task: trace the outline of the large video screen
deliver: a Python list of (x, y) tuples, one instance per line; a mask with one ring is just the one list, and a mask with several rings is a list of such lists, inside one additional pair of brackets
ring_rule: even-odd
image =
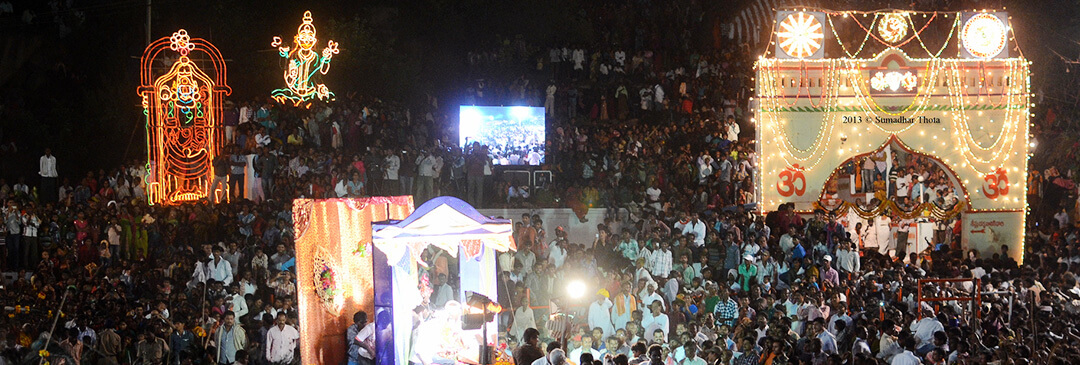
[(485, 106), (460, 106), (459, 117), (459, 145), (466, 150), (475, 142), (487, 147), (493, 163), (497, 165), (540, 165), (545, 159), (545, 140), (546, 136), (545, 109), (541, 107), (511, 106), (507, 107)]

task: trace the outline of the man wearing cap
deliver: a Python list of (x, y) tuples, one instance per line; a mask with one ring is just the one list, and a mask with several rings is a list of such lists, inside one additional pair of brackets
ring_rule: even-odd
[(590, 328), (601, 328), (603, 331), (603, 339), (615, 334), (610, 313), (613, 305), (607, 296), (607, 290), (595, 294), (595, 301), (590, 304), (588, 315), (588, 323)]
[(839, 276), (837, 271), (831, 266), (832, 260), (832, 256), (826, 254), (823, 259), (821, 271), (821, 276), (822, 282), (831, 286), (835, 287), (839, 285)]
[(743, 256), (744, 262), (738, 266), (738, 271), (739, 279), (738, 279), (741, 290), (745, 292), (749, 291), (751, 284), (756, 283), (758, 270), (757, 266), (754, 263), (754, 256), (747, 254)]

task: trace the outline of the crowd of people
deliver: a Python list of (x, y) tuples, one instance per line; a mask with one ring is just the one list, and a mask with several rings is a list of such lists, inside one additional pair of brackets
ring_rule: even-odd
[[(503, 349), (519, 364), (574, 365), (828, 364), (1080, 363), (1080, 331), (1074, 314), (1080, 313), (1080, 234), (1073, 204), (1075, 161), (1051, 156), (1033, 171), (1029, 194), (1034, 208), (1025, 240), (1023, 266), (1002, 252), (982, 253), (961, 250), (951, 235), (936, 236), (930, 250), (871, 250), (836, 217), (820, 212), (806, 219), (787, 209), (756, 216), (753, 185), (757, 156), (747, 115), (752, 55), (740, 45), (703, 42), (693, 35), (709, 27), (700, 15), (701, 1), (682, 0), (651, 4), (592, 2), (581, 13), (596, 20), (597, 44), (534, 45), (520, 38), (468, 54), (469, 73), (478, 81), (461, 91), (468, 104), (546, 106), (548, 141), (536, 163), (557, 176), (543, 189), (532, 191), (497, 174), (503, 156), (479, 144), (458, 147), (454, 109), (432, 96), (419, 106), (342, 93), (335, 102), (298, 110), (261, 99), (227, 102), (222, 135), (227, 146), (213, 164), (231, 193), (228, 203), (196, 202), (173, 206), (147, 205), (145, 160), (80, 175), (46, 149), (36, 178), (0, 181), (4, 233), (0, 261), (4, 317), (0, 317), (0, 364), (29, 362), (127, 364), (278, 364), (299, 362), (291, 199), (412, 194), (418, 204), (437, 195), (455, 195), (479, 207), (570, 207), (584, 220), (589, 209), (607, 210), (592, 242), (570, 242), (562, 228), (546, 226), (538, 216), (524, 215), (514, 229), (518, 250), (498, 257)], [(953, 183), (933, 162), (879, 155), (849, 165), (851, 195), (879, 182), (906, 203), (956, 204)], [(348, 334), (350, 364), (370, 361), (373, 350), (366, 315), (357, 315)], [(1069, 115), (1060, 110), (1036, 120), (1035, 137), (1048, 145)], [(585, 282), (585, 298), (567, 295), (566, 282)], [(956, 299), (931, 303), (917, 300), (919, 294)], [(958, 298), (989, 291), (973, 306)], [(958, 278), (957, 282), (920, 284), (926, 278)], [(899, 169), (880, 169), (886, 158)], [(523, 150), (518, 159), (535, 159)]]

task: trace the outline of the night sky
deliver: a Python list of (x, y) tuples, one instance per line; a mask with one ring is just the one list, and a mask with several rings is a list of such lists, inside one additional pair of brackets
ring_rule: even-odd
[[(554, 44), (595, 44), (604, 38), (577, 11), (586, 0), (526, 0), (322, 1), (318, 2), (234, 0), (214, 1), (153, 0), (151, 39), (162, 38), (183, 27), (194, 37), (206, 38), (216, 45), (227, 59), (232, 99), (263, 97), (280, 83), (281, 67), (269, 41), (277, 34), (290, 41), (305, 10), (312, 10), (321, 48), (329, 38), (339, 42), (343, 54), (336, 56), (328, 85), (338, 93), (356, 92), (411, 103), (421, 102), (428, 92), (439, 96), (449, 108), (470, 77), (465, 73), (466, 51), (487, 48), (501, 38), (521, 35), (531, 44), (542, 46)], [(9, 1), (14, 12), (0, 14), (0, 138), (5, 144), (14, 140), (19, 152), (3, 154), (0, 174), (5, 177), (33, 174), (33, 165), (45, 146), (50, 146), (67, 167), (79, 170), (114, 167), (123, 162), (144, 158), (145, 134), (137, 92), (139, 58), (146, 44), (146, 0), (62, 0), (55, 9), (46, 1)], [(1080, 58), (1079, 33), (1076, 20), (1080, 1), (1053, 0), (1049, 1), (1003, 1), (949, 2), (945, 10), (1006, 6), (1025, 56), (1033, 62), (1035, 102), (1041, 97), (1073, 101), (1078, 91), (1076, 66), (1068, 74), (1062, 58)], [(724, 20), (748, 2), (708, 2), (704, 16)], [(824, 2), (824, 7), (848, 9), (846, 2)], [(34, 14), (30, 23), (25, 22), (27, 9)]]

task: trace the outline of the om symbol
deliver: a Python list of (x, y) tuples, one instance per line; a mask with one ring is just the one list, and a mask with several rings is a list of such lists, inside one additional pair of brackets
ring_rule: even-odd
[(795, 164), (778, 174), (779, 180), (776, 185), (777, 191), (782, 197), (789, 197), (793, 195), (801, 196), (805, 193), (806, 187), (806, 180), (801, 167), (797, 164)]
[(989, 174), (984, 177), (986, 184), (983, 188), (983, 193), (987, 198), (994, 199), (998, 197), (1007, 195), (1009, 190), (1009, 181), (1007, 177), (1005, 169), (998, 169), (996, 172)]

